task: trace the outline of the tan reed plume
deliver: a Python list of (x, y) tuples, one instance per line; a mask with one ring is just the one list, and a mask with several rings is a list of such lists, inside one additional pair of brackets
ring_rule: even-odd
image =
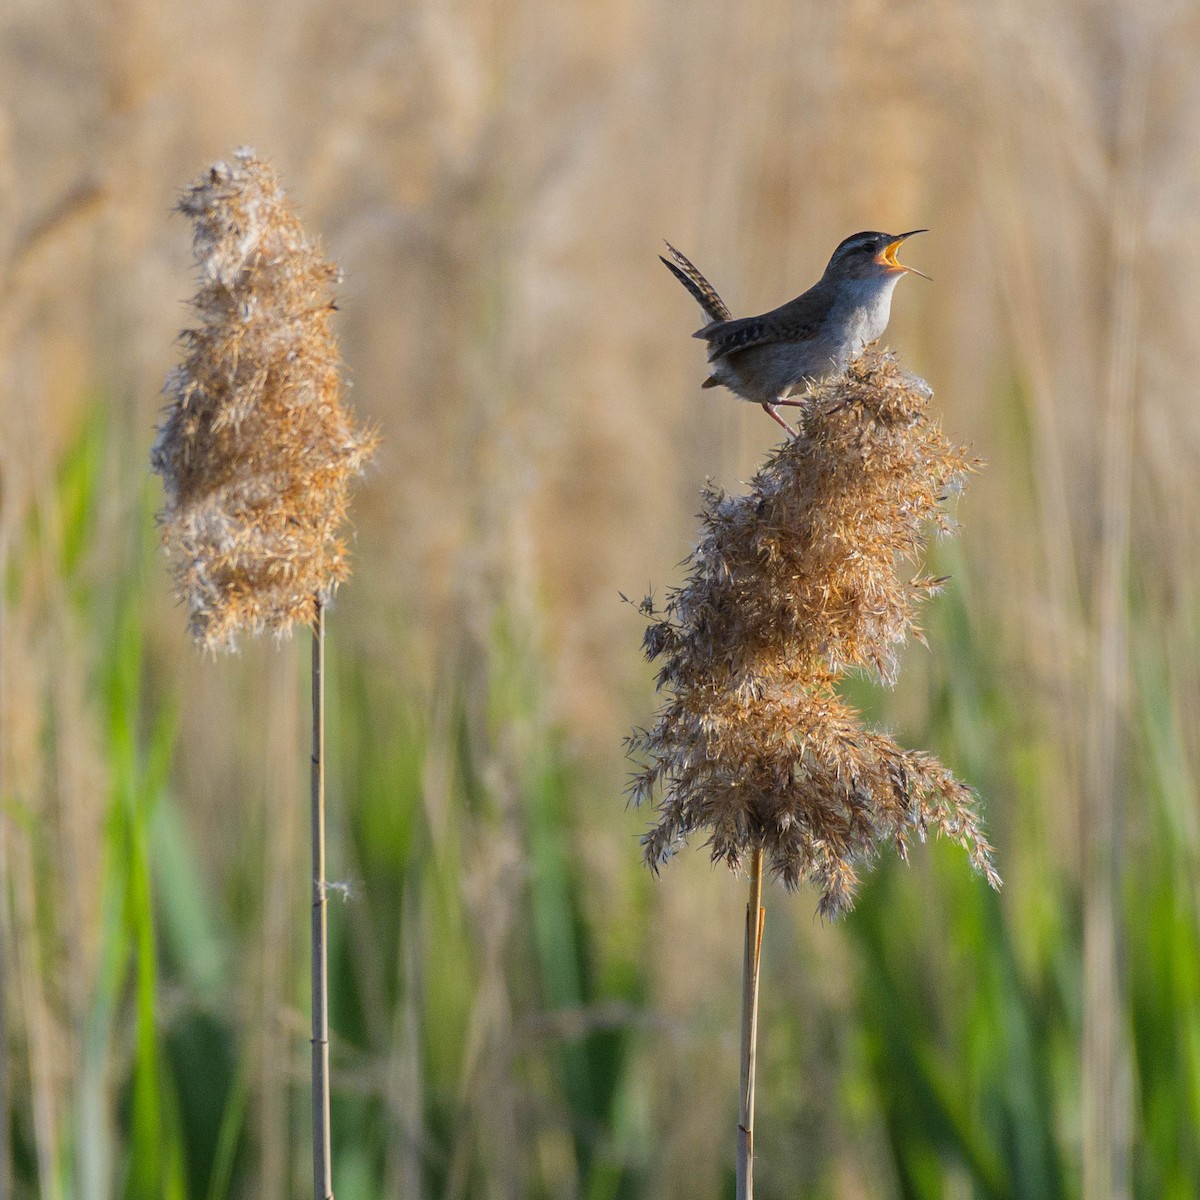
[(928, 385), (901, 371), (891, 354), (873, 351), (812, 391), (800, 434), (774, 453), (743, 495), (729, 496), (710, 487), (705, 492), (699, 543), (690, 558), (691, 574), (660, 612), (648, 598), (641, 609), (651, 619), (643, 643), (648, 659), (659, 662), (658, 687), (667, 695), (654, 726), (631, 737), (630, 751), (646, 760), (630, 789), (637, 805), (659, 795), (657, 824), (643, 838), (645, 858), (655, 871), (694, 833), (707, 830), (713, 860), (748, 869), (749, 889), (745, 927), (735, 1196), (753, 1200), (757, 1017), (764, 916), (761, 902), (764, 860), (789, 889), (809, 880), (819, 888), (821, 915), (835, 917), (852, 905), (859, 869), (890, 839), (904, 858), (909, 837), (933, 830), (960, 841), (991, 885), (1000, 886), (970, 792), (932, 757), (904, 750), (883, 733), (867, 729), (835, 688), (848, 669), (866, 669), (886, 683), (895, 678), (898, 646), (913, 633), (918, 604), (944, 582), (931, 577), (900, 578), (897, 568), (920, 559), (929, 526), (950, 532), (944, 501), (979, 463), (949, 442), (928, 416)]
[(272, 169), (249, 150), (240, 150), (230, 163), (219, 162), (184, 192), (177, 208), (194, 222), (193, 251), (201, 279), (192, 303), (199, 325), (183, 332), (184, 359), (164, 383), (169, 403), (152, 452), (152, 467), (163, 479), (167, 504), (160, 516), (164, 545), (173, 558), (177, 594), (187, 603), (191, 636), (206, 649), (232, 649), (236, 632), (287, 634), (295, 623), (312, 624), (317, 609), (348, 574), (347, 548), (339, 532), (346, 521), (349, 483), (374, 452), (375, 434), (356, 427), (343, 401), (341, 362), (331, 324), (338, 271), (306, 237)]
[(231, 648), (238, 630), (286, 635), (297, 621), (312, 628), (311, 908), (313, 1200), (332, 1200), (324, 749), (324, 656), (326, 604), (335, 586), (348, 575), (346, 546), (338, 533), (347, 516), (349, 480), (361, 470), (375, 448), (375, 433), (356, 428), (344, 404), (340, 356), (330, 325), (338, 271), (305, 236), (271, 168), (244, 149), (229, 164), (218, 163), (184, 193), (178, 208), (194, 222), (193, 252), (202, 278), (193, 305), (201, 324), (184, 332), (185, 360), (167, 379), (168, 410), (152, 452), (152, 466), (163, 478), (168, 503), (160, 518), (165, 545), (174, 557), (177, 592), (188, 603), (190, 628), (195, 641), (210, 650)]
[(871, 352), (844, 374), (816, 387), (800, 436), (777, 450), (741, 496), (707, 489), (690, 576), (659, 612), (648, 599), (642, 609), (651, 619), (643, 644), (648, 658), (659, 663), (658, 686), (667, 696), (653, 728), (635, 733), (630, 749), (645, 762), (630, 790), (638, 805), (660, 793), (657, 824), (643, 838), (646, 860), (655, 870), (698, 830), (709, 833), (712, 857), (738, 869), (752, 852), (764, 852), (771, 870), (789, 889), (809, 880), (820, 889), (820, 913), (833, 918), (851, 906), (860, 868), (890, 839), (904, 858), (912, 833), (923, 838), (930, 829), (961, 842), (990, 884), (999, 885), (970, 791), (930, 756), (902, 749), (889, 736), (866, 728), (835, 688), (848, 669), (867, 669), (886, 683), (895, 677), (897, 649), (910, 633), (921, 636), (914, 620), (918, 604), (945, 581), (928, 577), (900, 578), (897, 567), (920, 559), (929, 525), (945, 533), (953, 528), (943, 503), (979, 463), (947, 440), (928, 414), (928, 385), (902, 371), (889, 353)]

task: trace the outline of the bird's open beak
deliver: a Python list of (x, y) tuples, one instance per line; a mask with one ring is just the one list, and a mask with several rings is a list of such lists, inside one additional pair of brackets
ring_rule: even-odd
[(893, 271), (913, 273), (930, 280), (929, 276), (915, 268), (898, 262), (896, 256), (898, 249), (903, 242), (919, 233), (928, 232), (928, 230), (922, 229), (908, 232), (895, 238), (884, 250), (880, 256), (881, 263)]

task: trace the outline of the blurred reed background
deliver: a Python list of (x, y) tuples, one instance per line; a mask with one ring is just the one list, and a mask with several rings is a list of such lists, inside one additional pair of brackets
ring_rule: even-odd
[(677, 583), (705, 475), (731, 488), (747, 477), (777, 430), (759, 411), (700, 385), (696, 308), (655, 258), (665, 236), (693, 257), (738, 312), (762, 311), (814, 282), (836, 242), (855, 229), (932, 227), (908, 252), (937, 282), (902, 284), (887, 339), (934, 387), (947, 429), (990, 463), (958, 508), (966, 529), (935, 565), (953, 576), (893, 692), (853, 696), (908, 745), (927, 747), (981, 792), (1006, 891), (995, 899), (949, 847), (919, 849), (911, 869), (881, 862), (854, 913), (833, 928), (814, 921), (815, 896), (769, 890), (759, 1057), (758, 1184), (762, 1197), (1192, 1197), (1200, 1177), (1200, 903), (1198, 869), (1200, 302), (1199, 10), (1185, 3), (727, 3), (426, 0), (183, 4), (177, 0), (10, 0), (0, 14), (0, 762), (1, 1194), (58, 1198), (303, 1196), (308, 1172), (306, 787), (299, 763), (307, 650), (256, 644), (217, 664), (193, 652), (156, 543), (148, 452), (190, 284), (187, 223), (169, 213), (179, 189), (213, 160), (249, 143), (278, 167), (305, 223), (346, 271), (339, 328), (359, 414), (378, 423), (385, 445), (355, 504), (355, 578), (330, 615), (330, 872), (349, 887), (331, 914), (335, 1185), (337, 1197), (716, 1197), (732, 1190), (743, 885), (693, 852), (651, 881), (636, 843), (650, 816), (624, 810), (620, 737), (654, 705), (638, 615), (617, 597)]

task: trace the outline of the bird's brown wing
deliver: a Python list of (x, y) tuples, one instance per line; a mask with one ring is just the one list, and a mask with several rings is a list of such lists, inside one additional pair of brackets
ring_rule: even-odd
[(759, 316), (712, 323), (697, 331), (693, 336), (707, 341), (709, 346), (708, 361), (712, 362), (755, 346), (773, 343), (809, 341), (819, 334), (828, 307), (825, 297), (815, 288), (777, 309)]

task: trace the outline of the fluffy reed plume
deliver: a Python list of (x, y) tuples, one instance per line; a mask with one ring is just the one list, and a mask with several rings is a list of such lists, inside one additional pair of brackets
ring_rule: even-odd
[(363, 467), (375, 447), (374, 433), (356, 428), (344, 404), (338, 347), (330, 326), (338, 271), (306, 237), (271, 167), (243, 149), (230, 164), (218, 163), (184, 192), (177, 208), (194, 222), (193, 253), (200, 272), (200, 287), (192, 303), (200, 324), (183, 332), (184, 360), (168, 377), (164, 389), (170, 401), (152, 453), (152, 466), (165, 482), (166, 506), (160, 517), (164, 544), (173, 557), (177, 593), (188, 605), (191, 636), (207, 649), (231, 649), (237, 631), (288, 633), (296, 622), (312, 623), (317, 607), (348, 574), (346, 545), (338, 533), (346, 518), (349, 482)]
[(850, 668), (866, 668), (888, 683), (896, 675), (896, 650), (911, 631), (917, 606), (944, 581), (927, 577), (900, 579), (897, 566), (920, 559), (929, 525), (945, 533), (953, 527), (942, 502), (978, 464), (930, 422), (927, 385), (901, 371), (890, 353), (870, 353), (843, 375), (816, 389), (800, 436), (779, 449), (756, 475), (746, 495), (706, 492), (699, 544), (690, 558), (691, 575), (660, 612), (647, 600), (642, 609), (652, 619), (643, 642), (648, 659), (659, 662), (658, 686), (668, 696), (652, 729), (637, 732), (630, 745), (646, 762), (630, 789), (636, 804), (661, 791), (657, 825), (643, 838), (646, 861), (656, 870), (696, 830), (709, 832), (712, 857), (734, 867), (763, 851), (771, 869), (790, 889), (810, 880), (820, 889), (820, 912), (832, 918), (851, 906), (860, 868), (890, 838), (903, 858), (912, 832), (923, 838), (930, 828), (960, 842), (993, 887), (999, 885), (970, 791), (930, 756), (901, 749), (890, 737), (863, 727), (857, 713), (835, 692), (838, 679)]
[(325, 606), (331, 592), (348, 573), (346, 549), (337, 532), (347, 516), (348, 486), (374, 450), (375, 434), (356, 428), (343, 404), (340, 359), (330, 325), (337, 270), (305, 236), (271, 169), (247, 150), (237, 152), (232, 166), (220, 162), (184, 193), (178, 208), (194, 222), (193, 250), (202, 281), (193, 303), (201, 325), (182, 334), (187, 355), (164, 385), (171, 401), (152, 454), (153, 468), (163, 477), (168, 504), (160, 519), (165, 544), (174, 555), (177, 589), (188, 604), (192, 637), (207, 649), (229, 648), (238, 630), (285, 635), (298, 620), (312, 627), (312, 751), (311, 755), (313, 1195), (318, 1200), (332, 1198), (325, 832), (324, 705)]

